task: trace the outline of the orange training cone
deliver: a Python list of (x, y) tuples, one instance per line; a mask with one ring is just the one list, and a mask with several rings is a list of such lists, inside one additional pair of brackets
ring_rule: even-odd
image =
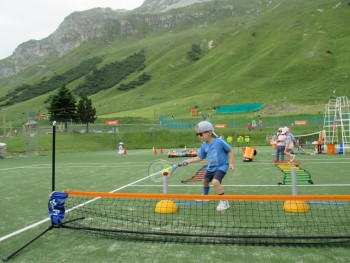
[(160, 153), (163, 154), (163, 149), (160, 149)]
[(156, 154), (157, 154), (157, 151), (155, 147), (153, 147), (153, 153)]
[(127, 154), (126, 147), (124, 150), (124, 155), (126, 155)]

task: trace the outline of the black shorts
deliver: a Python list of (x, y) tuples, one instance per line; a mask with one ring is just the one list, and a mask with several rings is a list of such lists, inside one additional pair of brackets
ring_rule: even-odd
[(221, 184), (223, 178), (225, 177), (226, 173), (226, 172), (219, 170), (212, 172), (211, 171), (207, 171), (204, 177), (204, 180), (210, 182), (214, 179), (218, 180)]

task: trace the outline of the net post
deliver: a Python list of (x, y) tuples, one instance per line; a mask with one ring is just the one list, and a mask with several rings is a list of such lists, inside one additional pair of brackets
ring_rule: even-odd
[(163, 183), (163, 192), (164, 194), (168, 194), (168, 186), (169, 182), (168, 173), (164, 172), (163, 173), (163, 180), (164, 178)]
[(53, 229), (53, 225), (50, 225), (49, 227), (39, 234), (30, 240), (14, 251), (9, 255), (4, 257), (3, 260), (3, 262), (7, 262), (9, 260), (18, 253), (35, 241), (45, 234), (47, 232)]
[(55, 152), (56, 130), (56, 121), (53, 121), (52, 132), (52, 192), (56, 191), (55, 190)]
[[(9, 260), (25, 248), (38, 239), (46, 233), (54, 228), (54, 226), (51, 221), (51, 225), (46, 229), (27, 242), (7, 256), (3, 257), (3, 262), (7, 262)], [(52, 175), (52, 192), (55, 191), (55, 145), (56, 137), (55, 139), (56, 131), (56, 121), (53, 121), (52, 128)]]
[(297, 195), (297, 187), (296, 172), (296, 167), (291, 167), (291, 174), (292, 190), (292, 195), (295, 196)]

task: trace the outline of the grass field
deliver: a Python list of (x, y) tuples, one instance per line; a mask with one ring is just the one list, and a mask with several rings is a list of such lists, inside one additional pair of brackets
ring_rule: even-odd
[[(321, 262), (347, 262), (350, 257), (350, 249), (342, 247), (300, 247), (217, 245), (182, 244), (139, 241), (130, 241), (101, 238), (77, 231), (61, 229), (53, 229), (40, 238), (13, 258), (9, 262), (46, 262), (54, 260), (60, 262), (201, 262)], [(6, 159), (0, 160), (0, 186), (2, 190), (0, 194), (1, 219), (0, 224), (0, 257), (6, 256), (49, 226), (47, 204), (52, 184), (51, 156)], [(163, 193), (162, 185), (152, 184), (147, 177), (147, 169), (150, 162), (159, 158), (168, 158), (165, 154), (154, 155), (151, 150), (131, 150), (124, 156), (118, 156), (116, 151), (92, 152), (73, 154), (56, 154), (56, 191), (71, 189), (89, 191), (148, 193)], [(242, 194), (274, 195), (291, 194), (291, 186), (277, 186), (283, 179), (283, 173), (277, 169), (273, 163), (273, 149), (269, 147), (256, 147), (257, 154), (253, 162), (248, 163), (242, 162), (242, 157), (239, 153), (239, 149), (235, 148), (235, 172), (226, 176), (224, 180), (225, 194)], [(350, 157), (346, 155), (313, 155), (299, 154), (296, 159), (302, 162), (301, 167), (310, 173), (314, 184), (298, 186), (298, 195), (350, 194), (350, 178), (347, 173), (350, 169)], [(201, 193), (201, 185), (197, 183), (183, 185), (180, 181), (189, 178), (200, 168), (199, 163), (178, 169), (170, 180), (169, 193)]]

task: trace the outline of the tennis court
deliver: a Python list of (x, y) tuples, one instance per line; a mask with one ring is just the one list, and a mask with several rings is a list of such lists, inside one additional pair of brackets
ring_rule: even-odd
[[(98, 237), (84, 232), (65, 229), (53, 229), (40, 238), (13, 258), (9, 262), (46, 262), (53, 260), (64, 262), (200, 262), (204, 260), (222, 262), (347, 262), (350, 256), (349, 247), (277, 246), (256, 246), (176, 243), (166, 242), (148, 242), (144, 240), (123, 240)], [(0, 160), (0, 185), (2, 190), (0, 194), (1, 213), (0, 232), (0, 251), (3, 258), (49, 226), (47, 206), (52, 184), (51, 156), (36, 157), (7, 159)], [(162, 193), (163, 189), (162, 183), (155, 184), (148, 179), (147, 172), (149, 163), (158, 158), (167, 159), (166, 155), (154, 154), (151, 150), (129, 150), (127, 155), (118, 156), (117, 151), (113, 151), (56, 155), (56, 191), (71, 190), (125, 193)], [(272, 147), (256, 147), (257, 154), (253, 162), (244, 163), (238, 149), (234, 149), (235, 155), (235, 172), (226, 176), (224, 180), (225, 193), (229, 195), (291, 195), (291, 186), (278, 184), (283, 181), (283, 173), (271, 162), (274, 158)], [(350, 178), (348, 174), (350, 167), (350, 157), (346, 155), (312, 155), (300, 154), (295, 158), (301, 162), (300, 166), (310, 174), (313, 184), (299, 185), (297, 189), (298, 195), (345, 195), (350, 193)], [(169, 183), (169, 194), (200, 194), (202, 190), (201, 183), (181, 183), (181, 181), (192, 177), (201, 166), (200, 164), (193, 164), (187, 167), (178, 168), (171, 177)], [(170, 161), (177, 162), (183, 158), (177, 158)], [(215, 194), (213, 188), (210, 194)]]

